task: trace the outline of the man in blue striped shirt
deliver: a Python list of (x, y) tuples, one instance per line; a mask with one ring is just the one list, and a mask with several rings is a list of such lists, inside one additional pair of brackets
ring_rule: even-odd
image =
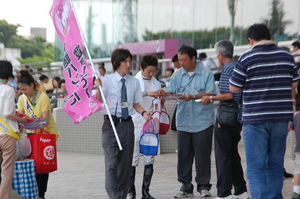
[[(241, 138), (240, 134), (242, 127), (240, 117), (236, 118), (236, 124), (233, 126), (222, 125), (218, 122), (219, 114), (219, 108), (218, 107), (214, 129), (214, 140), (215, 154), (217, 177), (217, 199), (232, 199), (236, 198), (243, 199), (248, 199), (249, 197), (247, 192), (246, 183), (239, 153), (238, 152), (238, 144)], [(219, 88), (220, 94), (211, 97), (212, 101), (209, 96), (205, 96), (201, 98), (201, 103), (205, 105), (209, 104), (213, 101), (224, 101), (234, 99), (235, 103), (240, 104), (241, 100), (241, 92), (233, 94), (229, 90), (229, 80), (233, 72), (236, 62), (233, 61), (233, 44), (228, 40), (221, 40), (215, 44), (215, 47), (219, 64), (223, 67), (219, 83)], [(232, 197), (231, 190), (234, 186), (234, 192)], [(240, 110), (239, 116), (242, 112), (242, 108)]]
[(269, 30), (265, 24), (254, 24), (248, 30), (247, 35), (251, 48), (251, 50), (242, 55), (239, 60), (230, 79), (230, 92), (237, 92), (243, 91), (243, 114), (242, 118), (243, 126), (243, 133), (245, 149), (247, 169), (246, 171), (250, 187), (250, 192), (253, 199), (262, 198), (274, 198), (279, 199), (283, 198), (282, 194), (283, 178), (283, 165), (286, 146), (286, 139), (288, 131), (288, 121), (293, 121), (293, 109), (292, 104), (291, 89), (297, 87), (299, 78), (293, 58), (290, 53), (279, 47), (271, 40), (271, 35)]

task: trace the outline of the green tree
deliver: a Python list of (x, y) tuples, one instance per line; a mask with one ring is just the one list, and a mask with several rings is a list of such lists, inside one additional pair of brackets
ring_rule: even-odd
[(7, 45), (7, 43), (12, 39), (10, 38), (17, 37), (17, 28), (21, 26), (18, 24), (19, 25), (14, 25), (10, 24), (5, 20), (0, 20), (0, 43), (3, 43), (6, 47)]
[(40, 62), (47, 62), (47, 64), (49, 64), (54, 61), (54, 49), (52, 45), (51, 44), (47, 44), (44, 49), (41, 51), (41, 55), (34, 55), (31, 57), (21, 58), (17, 59), (23, 64), (33, 63)]
[[(223, 39), (229, 39), (230, 37), (230, 31), (231, 31), (229, 27), (220, 27), (212, 30), (200, 30), (194, 31), (194, 42), (193, 46), (197, 49), (209, 48), (213, 47), (216, 41)], [(191, 31), (184, 31), (180, 32), (176, 31), (172, 32), (169, 30), (156, 33), (151, 32), (151, 31), (146, 29), (144, 34), (143, 35), (143, 40), (146, 41), (162, 39), (172, 39), (170, 38), (187, 39), (192, 40), (192, 36), (193, 32)], [(237, 45), (249, 44), (248, 43), (246, 36), (247, 29), (245, 29), (241, 27), (235, 27), (234, 32), (235, 30), (235, 36), (237, 42), (234, 44)]]
[(273, 39), (278, 41), (279, 38), (282, 38), (282, 35), (284, 35), (285, 27), (293, 22), (290, 20), (284, 20), (284, 16), (285, 14), (283, 8), (283, 2), (282, 4), (281, 0), (272, 0), (271, 5), (271, 9), (270, 14), (268, 18), (263, 18), (262, 21), (266, 24), (267, 24), (269, 28)]
[(37, 36), (32, 39), (27, 39), (21, 36), (17, 36), (17, 31), (18, 27), (21, 27), (21, 25), (13, 25), (8, 23), (4, 20), (0, 20), (0, 43), (2, 43), (8, 48), (19, 48), (21, 51), (21, 57), (23, 57), (18, 60), (23, 64), (26, 63), (48, 61), (46, 62), (50, 63), (54, 61), (54, 47), (46, 41), (46, 39), (40, 36)]
[(235, 30), (234, 32), (235, 25), (234, 27), (235, 22), (236, 6), (237, 8), (235, 0), (227, 0), (229, 10), (231, 19), (230, 35), (230, 41), (234, 43), (235, 41)]
[(42, 51), (45, 50), (47, 44), (45, 39), (39, 36), (38, 36), (31, 40), (25, 39), (24, 37), (18, 36), (19, 37), (14, 37), (9, 40), (6, 47), (13, 48), (20, 48), (21, 50), (21, 56), (22, 58), (33, 57), (34, 55), (39, 56), (43, 55), (42, 54)]

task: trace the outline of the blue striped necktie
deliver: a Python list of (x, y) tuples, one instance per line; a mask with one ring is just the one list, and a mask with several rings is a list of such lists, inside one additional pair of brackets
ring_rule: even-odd
[[(120, 80), (122, 81), (121, 94), (121, 102), (127, 102), (127, 95), (125, 83), (125, 79), (123, 78)], [(127, 119), (129, 115), (128, 111), (128, 107), (126, 107), (124, 108), (123, 106), (122, 111), (122, 117), (125, 119)]]

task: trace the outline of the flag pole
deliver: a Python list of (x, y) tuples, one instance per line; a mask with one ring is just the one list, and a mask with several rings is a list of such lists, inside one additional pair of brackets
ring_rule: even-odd
[[(112, 126), (115, 137), (119, 148), (119, 150), (123, 150), (122, 146), (120, 142), (119, 137), (116, 130), (115, 125), (111, 116), (106, 100), (103, 92), (101, 86), (99, 86), (99, 88), (101, 95), (102, 100), (108, 114), (108, 115), (110, 122), (111, 126)], [(90, 61), (90, 62), (94, 77), (97, 77), (97, 73), (96, 73), (92, 59), (88, 49), (87, 46), (85, 38), (78, 20), (76, 12), (73, 5), (72, 0), (69, 0), (70, 4), (72, 7), (74, 15), (80, 31), (81, 36), (83, 40), (84, 46), (86, 50), (88, 57)]]

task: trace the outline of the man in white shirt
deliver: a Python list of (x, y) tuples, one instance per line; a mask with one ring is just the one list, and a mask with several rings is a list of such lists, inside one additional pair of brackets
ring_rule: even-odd
[[(137, 78), (140, 84), (141, 90), (143, 97), (143, 101), (140, 103), (143, 108), (149, 112), (153, 112), (154, 107), (157, 102), (154, 98), (148, 95), (152, 92), (161, 89), (160, 82), (153, 76), (157, 70), (158, 64), (158, 58), (154, 55), (146, 55), (141, 58), (140, 63), (140, 70), (135, 77)], [(132, 166), (132, 170), (130, 182), (130, 187), (128, 193), (127, 199), (136, 199), (135, 181), (136, 167), (138, 166), (140, 157), (140, 147), (139, 143), (145, 121), (144, 117), (140, 115), (137, 111), (134, 115), (132, 115), (135, 131), (134, 129), (135, 137), (134, 150)], [(142, 187), (142, 198), (149, 199), (155, 199), (149, 194), (149, 189), (154, 169), (153, 168), (154, 160), (154, 156), (144, 156), (144, 173)]]
[[(98, 88), (96, 98), (101, 101), (99, 86), (102, 86), (103, 93), (106, 100), (109, 112), (103, 107), (102, 112), (104, 115), (104, 121), (102, 129), (102, 146), (104, 150), (105, 160), (105, 186), (109, 199), (126, 199), (129, 186), (133, 154), (134, 144), (134, 125), (131, 117), (135, 112), (135, 111), (143, 116), (145, 120), (151, 120), (151, 114), (145, 110), (140, 104), (143, 100), (139, 83), (135, 77), (128, 75), (131, 66), (132, 56), (128, 50), (124, 49), (115, 49), (111, 56), (111, 62), (113, 66), (114, 73), (109, 75), (102, 80), (98, 79), (95, 80), (95, 84)], [(119, 149), (108, 114), (112, 116), (113, 121), (123, 149)], [(126, 97), (124, 97), (124, 93), (126, 93)]]
[(220, 72), (217, 70), (212, 70), (212, 69), (218, 68), (217, 67), (217, 66), (213, 60), (207, 57), (206, 53), (200, 53), (198, 58), (202, 64), (204, 66), (211, 69), (212, 71), (214, 75), (215, 74)]

